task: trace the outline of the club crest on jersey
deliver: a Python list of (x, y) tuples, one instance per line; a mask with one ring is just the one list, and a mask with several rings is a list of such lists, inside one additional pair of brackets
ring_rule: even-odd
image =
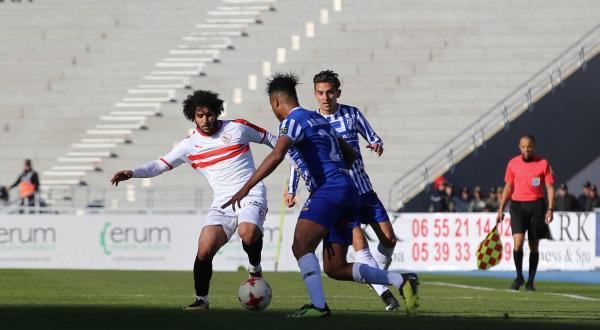
[(284, 135), (288, 133), (288, 128), (286, 127), (282, 127), (280, 130), (280, 135)]
[(221, 140), (224, 144), (228, 144), (230, 143), (232, 138), (230, 134), (225, 134), (221, 136)]

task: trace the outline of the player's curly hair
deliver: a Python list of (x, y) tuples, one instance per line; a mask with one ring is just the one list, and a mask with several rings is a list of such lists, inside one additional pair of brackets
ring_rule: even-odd
[(313, 81), (314, 84), (321, 83), (331, 83), (334, 85), (335, 89), (338, 89), (341, 85), (339, 78), (337, 73), (331, 70), (325, 70), (318, 73), (314, 76)]
[(298, 86), (298, 77), (292, 73), (275, 73), (272, 79), (268, 80), (266, 90), (269, 96), (271, 96), (275, 93), (284, 93), (288, 95), (297, 101), (298, 99), (296, 89), (297, 84)]
[(189, 95), (183, 102), (183, 113), (187, 119), (193, 122), (195, 120), (196, 112), (197, 107), (206, 107), (217, 116), (217, 118), (221, 115), (224, 110), (224, 101), (220, 99), (218, 93), (208, 90), (196, 90), (193, 94)]

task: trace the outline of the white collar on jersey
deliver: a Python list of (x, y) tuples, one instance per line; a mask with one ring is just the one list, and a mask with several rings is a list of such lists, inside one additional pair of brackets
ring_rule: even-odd
[(303, 108), (299, 106), (296, 107), (295, 107), (289, 112), (291, 113), (296, 110), (301, 109)]
[(333, 113), (331, 114), (322, 114), (320, 110), (320, 109), (319, 107), (316, 111), (323, 116), (332, 116), (339, 112), (341, 105), (342, 104), (338, 103), (336, 109), (337, 110)]

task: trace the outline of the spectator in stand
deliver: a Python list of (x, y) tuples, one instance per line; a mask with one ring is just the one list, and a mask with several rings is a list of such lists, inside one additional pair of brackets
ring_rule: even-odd
[(31, 160), (26, 159), (24, 165), (24, 169), (17, 179), (14, 184), (10, 186), (10, 189), (14, 188), (18, 186), (19, 193), (19, 197), (21, 201), (21, 206), (35, 206), (35, 195), (39, 190), (39, 178), (37, 172), (33, 170)]
[(498, 210), (500, 203), (496, 188), (492, 187), (490, 190), (489, 196), (487, 200), (486, 199), (486, 204), (484, 210), (484, 211), (489, 212), (495, 212)]
[(588, 181), (586, 181), (583, 185), (582, 189), (582, 193), (578, 196), (578, 200), (581, 210), (585, 210), (590, 193), (590, 189), (592, 184)]
[(447, 182), (442, 182), (435, 191), (431, 194), (430, 199), (431, 203), (429, 209), (430, 212), (448, 212), (448, 203), (447, 203), (445, 190)]
[(452, 202), (455, 208), (455, 212), (469, 212), (469, 208), (472, 200), (469, 188), (465, 186), (463, 186), (462, 188), (461, 186), (460, 194), (456, 196), (454, 196)]
[(595, 210), (596, 208), (600, 208), (600, 198), (598, 195), (597, 186), (592, 184), (589, 188), (589, 193), (588, 198), (586, 201), (585, 207), (585, 211), (591, 212)]
[(484, 212), (485, 207), (486, 203), (483, 196), (481, 192), (481, 188), (477, 185), (474, 189), (473, 193), (473, 197), (469, 205), (469, 207), (468, 211), (471, 212)]
[(8, 189), (4, 186), (0, 186), (0, 206), (4, 206), (8, 204), (9, 200), (9, 196)]
[(556, 211), (579, 211), (580, 207), (577, 198), (573, 195), (569, 193), (567, 185), (564, 183), (559, 186), (558, 194), (555, 198), (555, 203)]
[(452, 183), (448, 182), (446, 182), (445, 189), (445, 195), (446, 203), (448, 206), (448, 212), (455, 212), (455, 206), (453, 202), (454, 192)]
[(447, 182), (444, 176), (439, 176), (434, 180), (433, 184), (433, 188), (434, 190), (438, 190), (440, 185), (441, 185)]

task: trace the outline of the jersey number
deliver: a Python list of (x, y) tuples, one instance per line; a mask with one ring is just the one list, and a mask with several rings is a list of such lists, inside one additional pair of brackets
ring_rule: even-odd
[(330, 159), (333, 161), (341, 161), (340, 153), (337, 151), (336, 144), (337, 141), (334, 140), (331, 135), (326, 132), (325, 130), (321, 129), (317, 132), (320, 136), (328, 138), (331, 144)]

